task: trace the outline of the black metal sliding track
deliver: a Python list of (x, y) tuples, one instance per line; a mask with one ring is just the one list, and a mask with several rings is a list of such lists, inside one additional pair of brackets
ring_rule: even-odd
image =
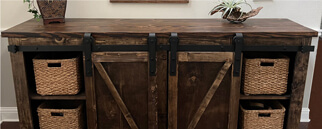
[(233, 39), (233, 45), (226, 46), (224, 45), (180, 45), (179, 37), (177, 33), (171, 33), (169, 40), (170, 45), (157, 45), (157, 38), (155, 33), (149, 33), (148, 39), (146, 45), (95, 45), (94, 42), (95, 39), (91, 36), (91, 33), (85, 33), (84, 36), (82, 45), (58, 46), (43, 45), (35, 46), (24, 46), (8, 45), (8, 51), (13, 53), (20, 52), (74, 52), (78, 51), (84, 53), (85, 59), (86, 76), (92, 76), (92, 61), (91, 56), (92, 52), (120, 51), (145, 51), (149, 52), (149, 62), (150, 76), (156, 76), (156, 51), (170, 51), (170, 75), (172, 76), (176, 75), (177, 51), (183, 51), (216, 52), (235, 52), (234, 68), (233, 75), (236, 76), (240, 76), (240, 70), (241, 56), (242, 52), (256, 51), (257, 52), (309, 52), (314, 51), (314, 46), (249, 46), (243, 45), (244, 41), (242, 33), (236, 33)]

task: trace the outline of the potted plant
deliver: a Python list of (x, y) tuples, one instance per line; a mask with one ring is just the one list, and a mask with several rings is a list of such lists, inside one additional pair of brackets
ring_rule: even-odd
[[(244, 0), (220, 0), (221, 3), (213, 8), (210, 12), (210, 15), (212, 15), (219, 12), (222, 12), (221, 18), (226, 19), (231, 22), (235, 23), (239, 23), (243, 22), (247, 19), (251, 17), (256, 16), (263, 7), (259, 7), (256, 9), (252, 9), (252, 6)], [(245, 5), (251, 8), (251, 11), (247, 13), (242, 11), (242, 5)]]
[(36, 0), (25, 0), (23, 1), (29, 4), (29, 8), (28, 12), (32, 13), (34, 14), (34, 18), (39, 20), (41, 18), (43, 19), (43, 23), (46, 24), (57, 22), (61, 23), (65, 22), (65, 15), (67, 3), (67, 0), (37, 0), (38, 8), (39, 6), (40, 14), (35, 5), (35, 2)]

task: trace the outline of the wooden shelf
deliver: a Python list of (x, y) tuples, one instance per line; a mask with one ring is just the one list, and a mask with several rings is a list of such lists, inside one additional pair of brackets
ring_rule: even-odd
[(290, 99), (290, 95), (248, 95), (250, 96), (241, 94), (240, 96), (240, 100), (286, 100)]
[(60, 96), (42, 96), (36, 93), (30, 93), (30, 98), (33, 100), (86, 100), (86, 96), (84, 92), (82, 92), (76, 95), (72, 95)]

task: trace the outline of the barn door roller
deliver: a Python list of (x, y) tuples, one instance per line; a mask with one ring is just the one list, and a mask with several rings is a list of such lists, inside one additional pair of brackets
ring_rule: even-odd
[(157, 43), (157, 39), (155, 33), (149, 33), (149, 36), (147, 42), (148, 40), (148, 44), (149, 58), (149, 68), (150, 76), (155, 76), (156, 74), (156, 53)]
[(176, 72), (177, 58), (177, 52), (179, 41), (178, 34), (176, 33), (171, 33), (171, 35), (169, 39), (170, 47), (170, 73), (171, 76), (176, 76)]

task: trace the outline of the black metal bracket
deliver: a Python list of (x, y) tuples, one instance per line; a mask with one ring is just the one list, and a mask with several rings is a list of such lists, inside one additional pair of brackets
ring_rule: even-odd
[(150, 76), (156, 76), (156, 53), (157, 43), (157, 39), (155, 33), (149, 33), (149, 36), (147, 42), (148, 40), (149, 54), (149, 62)]
[(307, 52), (313, 52), (315, 47), (313, 46), (243, 46), (243, 50), (242, 50), (243, 52), (248, 51), (252, 51), (269, 52), (297, 52), (299, 51), (304, 53)]
[(9, 45), (8, 47), (8, 51), (14, 53), (15, 53), (19, 50), (18, 49), (16, 45)]
[(9, 45), (8, 47), (8, 51), (14, 53), (21, 51), (22, 52), (70, 52), (79, 51), (83, 51), (83, 47), (82, 45), (76, 46), (77, 45), (72, 46), (74, 45), (68, 46), (23, 46)]
[(301, 46), (301, 52), (304, 53), (314, 51), (314, 48), (316, 47), (312, 46)]
[(94, 42), (92, 35), (91, 37), (91, 33), (86, 33), (84, 34), (83, 43), (83, 51), (85, 58), (85, 70), (86, 76), (92, 76), (92, 57), (91, 59), (92, 50), (93, 40)]
[(170, 76), (176, 76), (177, 58), (177, 52), (179, 41), (178, 34), (176, 33), (171, 33), (171, 35), (169, 39), (170, 47), (170, 53), (171, 51), (170, 55), (171, 53), (170, 58)]
[(236, 35), (233, 39), (234, 44), (235, 48), (234, 66), (233, 71), (234, 69), (233, 74), (233, 76), (237, 77), (240, 76), (240, 70), (241, 58), (242, 58), (241, 56), (243, 48), (244, 39), (243, 38), (243, 34), (241, 33), (236, 33)]

